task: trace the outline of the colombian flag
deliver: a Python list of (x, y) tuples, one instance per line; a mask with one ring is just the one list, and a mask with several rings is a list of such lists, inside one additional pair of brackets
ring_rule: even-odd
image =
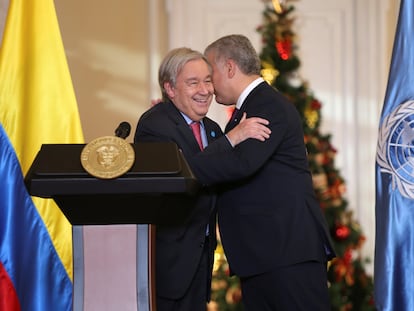
[(72, 309), (72, 234), (70, 224), (53, 201), (30, 197), (27, 193), (23, 179), (42, 144), (63, 143), (83, 143), (83, 137), (76, 100), (61, 38), (53, 0), (10, 0), (0, 53), (0, 189), (0, 311), (9, 310), (51, 311)]

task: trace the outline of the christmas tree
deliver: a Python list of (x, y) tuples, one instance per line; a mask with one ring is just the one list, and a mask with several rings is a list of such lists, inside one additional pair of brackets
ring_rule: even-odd
[[(335, 165), (336, 150), (331, 143), (331, 136), (320, 132), (321, 114), (322, 103), (316, 98), (306, 82), (299, 75), (300, 60), (295, 52), (297, 48), (295, 34), (293, 30), (295, 8), (289, 0), (282, 3), (268, 0), (263, 13), (263, 24), (256, 29), (262, 36), (263, 46), (260, 55), (262, 63), (262, 75), (266, 81), (288, 97), (298, 110), (303, 120), (304, 137), (309, 157), (309, 165), (313, 178), (314, 189), (329, 226), (337, 255), (335, 259), (329, 263), (328, 270), (329, 289), (333, 311), (359, 310), (357, 311), (375, 310), (373, 299), (373, 280), (365, 271), (365, 265), (369, 259), (362, 258), (361, 249), (365, 239), (361, 227), (353, 217), (352, 211), (348, 209), (348, 202), (344, 197), (346, 186), (343, 178)], [(237, 277), (228, 277), (228, 266), (222, 249), (219, 244), (216, 255), (212, 287), (212, 302), (209, 306), (209, 310), (226, 311), (244, 310), (241, 304), (242, 295)]]

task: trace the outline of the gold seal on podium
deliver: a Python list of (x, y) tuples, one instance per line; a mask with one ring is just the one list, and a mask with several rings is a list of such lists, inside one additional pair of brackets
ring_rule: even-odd
[(135, 160), (135, 152), (131, 145), (121, 138), (114, 136), (104, 136), (95, 139), (87, 144), (86, 144), (81, 153), (81, 163), (84, 169), (92, 176), (103, 179), (112, 179), (121, 176), (130, 170)]

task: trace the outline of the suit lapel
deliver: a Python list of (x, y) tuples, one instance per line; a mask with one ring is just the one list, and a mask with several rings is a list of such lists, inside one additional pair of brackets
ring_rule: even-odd
[(204, 118), (203, 121), (204, 126), (207, 139), (208, 143), (209, 144), (219, 137), (221, 132), (212, 121), (207, 118)]
[[(240, 109), (235, 115), (227, 124), (225, 129), (225, 133), (227, 133), (231, 130), (238, 124), (239, 124), (240, 120), (243, 115), (243, 113), (247, 111), (249, 104), (252, 101), (250, 100), (256, 91), (264, 87), (266, 87), (267, 83), (268, 82), (262, 82), (256, 86), (247, 96), (243, 102), (241, 107)], [(247, 117), (252, 117), (248, 115), (247, 115)]]
[(187, 144), (189, 147), (192, 153), (196, 153), (200, 151), (199, 145), (198, 144), (191, 129), (182, 115), (178, 109), (174, 105), (172, 102), (167, 102), (166, 105), (167, 112), (169, 116), (175, 124), (180, 137), (181, 137), (182, 144)]
[(240, 110), (237, 111), (232, 117), (227, 124), (225, 128), (225, 133), (227, 133), (231, 130), (238, 124), (239, 124), (241, 116), (243, 115), (243, 112), (245, 108), (245, 106), (244, 102)]
[[(166, 112), (169, 117), (175, 125), (181, 139), (179, 140), (188, 145), (193, 153), (196, 153), (200, 151), (200, 149), (191, 129), (178, 109), (174, 105), (172, 102), (161, 103), (165, 106)], [(222, 135), (222, 132), (218, 125), (207, 117), (206, 116), (203, 120), (204, 127), (207, 139), (208, 144), (209, 144)]]

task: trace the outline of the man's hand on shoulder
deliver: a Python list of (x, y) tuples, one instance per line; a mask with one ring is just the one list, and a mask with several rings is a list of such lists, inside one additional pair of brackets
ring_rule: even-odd
[(270, 137), (271, 131), (267, 126), (269, 123), (269, 121), (265, 119), (257, 117), (251, 117), (247, 118), (246, 113), (243, 113), (243, 117), (238, 125), (226, 134), (227, 137), (232, 145), (235, 146), (247, 139), (251, 138), (259, 140), (264, 141)]
[(160, 98), (155, 98), (157, 99), (152, 99), (151, 102), (151, 107), (156, 105), (162, 102), (162, 99)]

